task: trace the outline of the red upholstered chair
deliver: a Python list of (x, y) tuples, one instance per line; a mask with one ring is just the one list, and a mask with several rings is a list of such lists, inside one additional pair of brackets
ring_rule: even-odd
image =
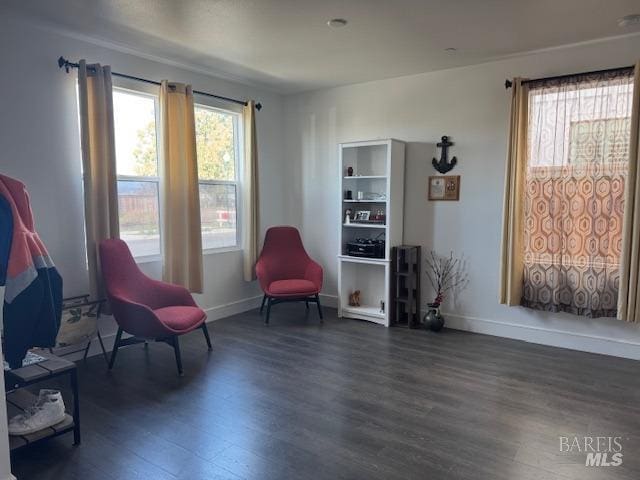
[[(112, 312), (118, 324), (118, 329), (114, 346), (109, 365), (109, 370), (113, 367), (119, 347), (133, 344), (144, 343), (150, 339), (163, 342), (173, 347), (179, 374), (183, 373), (178, 337), (199, 328), (203, 331), (209, 350), (211, 350), (211, 342), (205, 321), (207, 315), (196, 304), (188, 290), (183, 287), (154, 280), (145, 275), (137, 266), (125, 242), (118, 239), (108, 239), (100, 242), (99, 248), (102, 274)], [(122, 340), (123, 332), (133, 336)]]
[(262, 251), (256, 265), (256, 274), (264, 294), (260, 312), (262, 313), (265, 303), (268, 302), (265, 323), (268, 324), (272, 305), (279, 303), (295, 301), (304, 301), (308, 310), (309, 302), (316, 303), (321, 322), (323, 317), (319, 296), (323, 280), (323, 270), (321, 266), (310, 258), (305, 250), (298, 230), (290, 226), (278, 226), (269, 228), (266, 234)]

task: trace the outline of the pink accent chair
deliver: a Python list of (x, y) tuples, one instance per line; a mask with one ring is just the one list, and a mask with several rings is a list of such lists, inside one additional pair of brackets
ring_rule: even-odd
[(309, 257), (305, 250), (298, 230), (290, 226), (278, 226), (267, 229), (262, 251), (256, 265), (256, 274), (264, 294), (260, 310), (261, 314), (267, 301), (265, 324), (269, 323), (271, 307), (278, 303), (300, 301), (304, 301), (308, 310), (309, 302), (316, 303), (321, 322), (323, 317), (319, 296), (323, 281), (323, 270), (321, 266)]
[[(113, 368), (118, 349), (122, 346), (145, 343), (150, 339), (166, 343), (173, 347), (179, 375), (183, 373), (178, 337), (199, 328), (203, 331), (209, 350), (213, 349), (205, 321), (207, 315), (196, 304), (188, 290), (184, 287), (162, 282), (149, 278), (137, 266), (126, 243), (118, 239), (101, 240), (99, 247), (102, 273), (111, 310), (118, 324), (118, 329), (114, 346), (109, 364), (109, 369)], [(133, 336), (122, 340), (123, 331)]]

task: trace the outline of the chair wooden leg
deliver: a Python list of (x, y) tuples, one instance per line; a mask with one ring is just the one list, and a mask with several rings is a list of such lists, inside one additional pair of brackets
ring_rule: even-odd
[(183, 369), (180, 349), (179, 342), (179, 337), (177, 336), (173, 336), (172, 341), (178, 372), (178, 373), (181, 377), (183, 374)]
[(259, 313), (262, 314), (266, 300), (267, 300), (267, 296), (268, 295), (264, 294), (261, 305)]
[(201, 327), (202, 330), (205, 337), (208, 348), (208, 350), (212, 350), (212, 346), (206, 322), (204, 322)]
[(269, 325), (270, 313), (270, 312), (272, 304), (272, 299), (273, 298), (269, 297), (267, 303), (267, 311), (265, 320), (265, 324)]
[(323, 316), (322, 309), (319, 297), (319, 294), (316, 294), (315, 297), (317, 305), (319, 315), (321, 323), (323, 323)]
[(120, 345), (121, 339), (123, 332), (123, 330), (119, 327), (117, 332), (111, 357), (108, 368), (110, 370), (113, 368), (115, 361), (118, 349)]

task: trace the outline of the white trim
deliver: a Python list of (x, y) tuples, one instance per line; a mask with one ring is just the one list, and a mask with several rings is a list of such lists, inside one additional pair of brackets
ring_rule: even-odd
[(521, 51), (495, 57), (482, 63), (491, 63), (516, 57), (532, 55), (555, 51), (557, 50), (570, 49), (583, 46), (587, 46), (597, 44), (619, 40), (640, 35), (640, 32), (631, 32), (622, 34), (596, 38), (582, 41), (566, 43), (553, 46)]
[(242, 216), (242, 206), (240, 201), (242, 194), (242, 184), (241, 180), (242, 176), (243, 152), (240, 148), (239, 138), (241, 134), (240, 130), (242, 125), (241, 118), (242, 110), (238, 111), (232, 110), (222, 107), (216, 106), (214, 102), (194, 102), (194, 111), (199, 108), (203, 110), (208, 110), (221, 115), (227, 115), (232, 118), (233, 128), (233, 137), (235, 163), (234, 168), (235, 180), (198, 179), (198, 185), (219, 186), (235, 186), (235, 244), (218, 247), (204, 248), (203, 242), (203, 254), (238, 250), (242, 250), (241, 240)]
[[(203, 256), (222, 254), (229, 253), (237, 252), (241, 252), (242, 248), (238, 245), (233, 246), (224, 247), (216, 248), (209, 248), (203, 249)], [(162, 261), (162, 256), (159, 254), (155, 255), (151, 255), (134, 257), (136, 264), (140, 264), (155, 263)]]
[(260, 307), (263, 296), (262, 295), (251, 297), (205, 309), (208, 317), (206, 322), (210, 322), (255, 309)]
[(520, 340), (532, 343), (624, 358), (640, 360), (640, 343), (588, 334), (571, 332), (547, 328), (461, 315), (443, 312), (445, 320), (445, 326), (454, 329), (495, 336)]
[(240, 245), (237, 245), (233, 246), (224, 247), (216, 248), (211, 248), (203, 249), (203, 255), (213, 255), (225, 253), (236, 252), (240, 252), (243, 250)]
[[(145, 85), (135, 85), (136, 88), (129, 87), (127, 81), (113, 81), (112, 92), (116, 93), (149, 99), (153, 101), (154, 115), (155, 119), (154, 128), (156, 139), (156, 176), (151, 176), (118, 174), (116, 167), (116, 183), (123, 182), (150, 183), (155, 184), (157, 193), (158, 215), (157, 220), (160, 251), (149, 255), (137, 255), (131, 251), (134, 260), (137, 264), (154, 263), (162, 259), (162, 238), (161, 197), (160, 166), (159, 161), (160, 143), (159, 124), (160, 126), (159, 109), (159, 91), (157, 86), (154, 90)], [(120, 224), (120, 212), (118, 212), (118, 221)], [(119, 189), (117, 189), (118, 201), (120, 194)]]
[(340, 254), (338, 256), (339, 260), (344, 262), (359, 263), (371, 264), (380, 265), (385, 265), (390, 263), (390, 260), (383, 258), (359, 257)]
[(134, 256), (134, 260), (136, 264), (143, 264), (161, 262), (162, 260), (162, 255), (160, 254), (152, 254), (154, 255)]
[(215, 186), (220, 185), (231, 185), (236, 186), (238, 182), (238, 180), (232, 180), (234, 181), (226, 180), (210, 180), (199, 179), (198, 184)]
[(336, 295), (331, 295), (320, 293), (321, 302), (323, 307), (338, 308), (338, 296)]
[(117, 181), (140, 182), (159, 183), (160, 178), (156, 176), (143, 176), (121, 175), (117, 175)]
[[(580, 334), (559, 330), (499, 321), (469, 316), (458, 315), (450, 312), (443, 312), (446, 322), (446, 327), (459, 330), (525, 341), (531, 343), (626, 358), (640, 360), (640, 343), (588, 334)], [(237, 314), (259, 308), (263, 295), (259, 295), (205, 309), (208, 316), (208, 323)], [(338, 304), (338, 295), (320, 293), (322, 307), (337, 308)], [(110, 350), (116, 333), (103, 336), (108, 350)], [(101, 353), (97, 342), (93, 342), (89, 354), (93, 356)], [(74, 361), (82, 358), (82, 352), (66, 357)], [(423, 309), (420, 315), (425, 315)]]
[[(221, 114), (234, 116), (238, 116), (242, 115), (243, 106), (239, 104), (234, 104), (238, 107), (235, 109), (229, 108), (224, 101), (220, 102), (215, 98), (205, 96), (205, 95), (194, 93), (194, 95), (200, 95), (198, 102), (194, 98), (194, 108), (199, 107), (207, 110), (211, 110)], [(225, 106), (221, 106), (220, 103), (224, 103)]]
[(403, 143), (402, 141), (391, 138), (386, 138), (384, 139), (380, 139), (357, 141), (343, 142), (339, 144), (339, 147), (344, 148), (349, 148), (369, 146), (381, 146), (383, 145), (390, 146), (392, 141), (399, 141)]

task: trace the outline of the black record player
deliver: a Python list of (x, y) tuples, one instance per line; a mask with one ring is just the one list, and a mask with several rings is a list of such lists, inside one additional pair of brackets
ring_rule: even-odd
[(375, 258), (385, 258), (385, 241), (376, 239), (364, 238), (357, 238), (351, 242), (347, 242), (346, 247), (347, 255), (356, 257)]

